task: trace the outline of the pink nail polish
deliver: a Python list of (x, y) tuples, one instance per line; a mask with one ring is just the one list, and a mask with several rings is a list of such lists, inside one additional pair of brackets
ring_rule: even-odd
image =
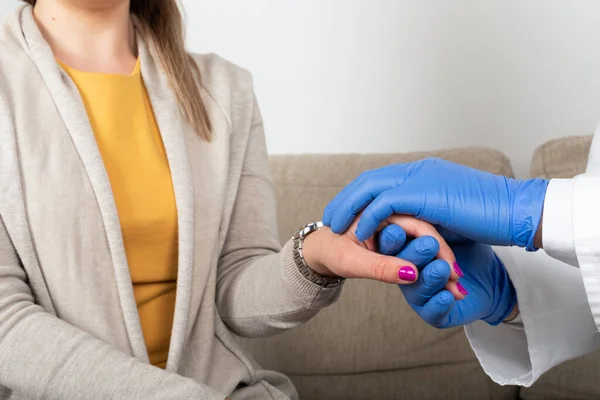
[(454, 270), (460, 277), (464, 277), (464, 274), (462, 270), (456, 261), (453, 265)]
[(460, 294), (461, 293), (463, 295), (468, 295), (469, 293), (462, 285), (460, 282), (457, 282), (457, 288)]
[(398, 272), (398, 276), (401, 280), (410, 282), (414, 282), (416, 279), (416, 274), (415, 270), (411, 267), (406, 266), (401, 268)]

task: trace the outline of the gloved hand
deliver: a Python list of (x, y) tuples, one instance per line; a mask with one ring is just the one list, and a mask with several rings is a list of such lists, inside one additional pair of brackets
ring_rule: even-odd
[[(302, 254), (305, 260), (312, 270), (321, 276), (334, 277), (373, 279), (388, 283), (411, 284), (417, 280), (418, 269), (407, 260), (403, 260), (393, 255), (388, 256), (377, 253), (377, 244), (374, 237), (364, 242), (358, 241), (353, 233), (356, 226), (358, 219), (349, 231), (340, 235), (333, 233), (328, 227), (322, 227), (304, 238)], [(409, 216), (395, 216), (388, 218), (392, 222), (403, 226), (404, 231), (400, 233), (400, 237), (393, 237), (394, 241), (401, 242), (405, 241), (405, 232), (414, 237), (429, 235), (437, 238), (441, 244), (437, 257), (444, 260), (450, 264), (454, 264), (455, 258), (450, 248), (434, 227), (426, 222)], [(447, 287), (458, 299), (463, 297), (456, 288), (455, 282)], [(452, 277), (455, 281), (460, 277), (455, 272)], [(392, 238), (387, 241), (391, 243)]]
[(530, 251), (535, 250), (534, 239), (541, 217), (548, 181), (542, 179), (516, 180), (484, 172), (439, 159), (431, 158), (417, 162), (393, 165), (364, 173), (342, 190), (325, 209), (323, 222), (336, 233), (344, 233), (360, 212), (364, 210), (356, 230), (358, 240), (365, 240), (373, 235), (381, 223), (393, 214), (408, 214), (478, 242), (497, 245), (526, 247)]
[(451, 293), (443, 288), (448, 282), (451, 270), (450, 266), (443, 260), (431, 261), (440, 248), (433, 237), (422, 237), (411, 242), (400, 251), (402, 244), (393, 238), (402, 237), (398, 225), (389, 225), (378, 235), (378, 250), (384, 254), (396, 254), (400, 257), (410, 261), (420, 268), (426, 265), (421, 271), (417, 281), (414, 285), (400, 287), (408, 303), (423, 320), (434, 327), (443, 328), (466, 325), (481, 319), (491, 325), (498, 325), (507, 318), (515, 307), (517, 299), (515, 290), (502, 263), (497, 257), (490, 246), (470, 241), (451, 244), (463, 277), (459, 281), (460, 286), (469, 294), (463, 299), (456, 301)]

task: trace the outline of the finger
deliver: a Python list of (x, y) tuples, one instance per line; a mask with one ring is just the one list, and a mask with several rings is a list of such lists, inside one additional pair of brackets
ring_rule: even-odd
[[(365, 185), (368, 183), (372, 185), (374, 184), (375, 176), (379, 176), (383, 173), (389, 172), (403, 166), (401, 165), (394, 164), (376, 170), (366, 171), (362, 173), (345, 187), (342, 190), (325, 208), (323, 216), (323, 223), (331, 228), (332, 220), (335, 214), (346, 201), (352, 193), (362, 193), (367, 191), (373, 194), (377, 193), (377, 190), (371, 190)], [(340, 226), (343, 230), (338, 232), (337, 230), (332, 229), (333, 232), (339, 234), (344, 232), (350, 224), (346, 227)], [(368, 201), (372, 200), (368, 200), (368, 196), (363, 198)]]
[[(377, 170), (367, 171), (362, 173), (350, 183), (342, 189), (326, 207), (323, 216), (323, 223), (331, 228), (334, 233), (340, 234), (346, 231), (352, 222), (352, 215), (356, 216), (364, 207), (360, 208), (354, 212), (351, 207), (345, 206), (348, 202), (347, 199), (353, 194), (363, 196), (363, 201), (368, 203), (374, 199), (370, 194), (378, 191), (372, 191), (370, 186), (375, 184), (375, 176), (392, 168), (396, 167), (396, 165), (390, 165)], [(335, 214), (339, 212), (343, 206), (347, 210), (351, 210), (351, 213), (344, 220), (349, 222), (342, 224), (338, 224), (334, 227), (332, 222)]]
[[(458, 280), (463, 274), (456, 262), (456, 258), (453, 251), (444, 239), (431, 224), (407, 215), (394, 215), (387, 218), (385, 222), (388, 223), (397, 225), (401, 227), (407, 235), (416, 238), (426, 236), (430, 236), (437, 240), (439, 247), (437, 258), (445, 261), (452, 267), (451, 280)], [(364, 217), (364, 212), (361, 216), (359, 223)]]
[[(372, 236), (380, 224), (389, 217), (394, 214), (417, 215), (421, 209), (423, 201), (423, 195), (422, 191), (412, 191), (404, 185), (400, 188), (397, 188), (385, 191), (376, 197), (364, 210), (356, 231), (356, 235), (361, 241)], [(344, 215), (340, 211), (339, 215)], [(334, 221), (338, 214), (337, 212)]]
[[(355, 219), (359, 213), (361, 213), (366, 206), (371, 203), (384, 188), (382, 188), (375, 186), (376, 182), (370, 181), (365, 181), (360, 185), (356, 184), (340, 202), (331, 219), (331, 228), (334, 233), (341, 233), (345, 232)], [(388, 185), (385, 189), (391, 189)]]
[[(439, 252), (440, 246), (437, 240), (431, 236), (422, 236), (411, 241), (397, 256), (400, 258), (411, 262), (421, 269), (431, 262)], [(448, 277), (451, 275), (448, 267)], [(388, 225), (391, 226), (398, 226), (396, 225)]]
[(461, 300), (465, 298), (469, 293), (467, 289), (464, 287), (460, 281), (453, 280), (449, 280), (446, 285), (445, 289), (451, 292), (454, 296), (455, 300)]
[[(379, 233), (378, 238), (378, 243), (377, 248), (380, 253), (386, 255), (394, 255), (398, 254), (404, 246), (406, 242), (406, 234), (404, 230), (400, 227), (396, 225), (388, 225)], [(403, 257), (408, 260), (410, 260), (409, 258)]]
[[(331, 222), (335, 213), (338, 208), (340, 203), (342, 203), (344, 198), (353, 190), (353, 188), (360, 184), (364, 178), (366, 172), (361, 174), (342, 189), (327, 205), (324, 210), (322, 222), (323, 222), (325, 226), (329, 226), (331, 229)], [(333, 232), (336, 233), (343, 233), (341, 232)]]
[[(330, 227), (334, 233), (340, 234), (344, 232), (348, 227), (340, 231), (336, 230), (331, 226), (333, 218), (336, 212), (344, 201), (345, 197), (356, 187), (362, 184), (364, 178), (364, 174), (362, 174), (355, 179), (349, 184), (343, 188), (341, 192), (337, 194), (334, 198), (326, 207), (323, 214), (323, 221), (324, 225)], [(335, 228), (344, 228), (339, 226)]]
[(398, 257), (382, 255), (351, 243), (350, 245), (343, 246), (332, 256), (336, 258), (325, 263), (325, 265), (336, 265), (335, 272), (347, 278), (360, 278), (377, 280), (388, 283), (401, 284), (401, 285), (414, 283), (418, 277), (418, 271), (415, 265)]
[(432, 298), (443, 290), (449, 280), (451, 269), (449, 265), (444, 260), (435, 260), (429, 264), (421, 271), (419, 280), (413, 285), (402, 286), (400, 287), (408, 303), (414, 306), (422, 306)]
[[(370, 203), (384, 192), (394, 188), (402, 183), (414, 168), (414, 164), (394, 164), (376, 170), (365, 172), (343, 190), (327, 208), (324, 217), (324, 221), (330, 222), (332, 231), (339, 233), (345, 232), (359, 213), (367, 207)], [(360, 241), (364, 241), (374, 234), (374, 229), (370, 236), (365, 237)]]
[(427, 323), (438, 328), (446, 328), (450, 327), (450, 313), (455, 305), (455, 301), (451, 293), (447, 291), (441, 291), (421, 307), (415, 308), (422, 319)]

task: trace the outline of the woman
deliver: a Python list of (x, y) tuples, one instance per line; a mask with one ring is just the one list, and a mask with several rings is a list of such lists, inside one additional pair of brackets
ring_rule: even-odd
[[(442, 228), (446, 238), (455, 242), (451, 246), (465, 275), (461, 281), (469, 292), (468, 301), (455, 302), (440, 285), (417, 285), (419, 289), (415, 296), (428, 298), (427, 304), (416, 310), (425, 321), (440, 328), (468, 324), (466, 331), (472, 346), (486, 372), (499, 384), (530, 386), (545, 372), (563, 361), (589, 353), (600, 348), (600, 214), (600, 124), (592, 144), (586, 173), (572, 179), (552, 179), (513, 180), (435, 159), (388, 167), (365, 174), (345, 188), (327, 207), (323, 220), (334, 232), (343, 233), (356, 218), (356, 213), (362, 213), (358, 227), (349, 229), (361, 240), (372, 235), (381, 221), (392, 213), (415, 215)], [(400, 249), (397, 243), (380, 249), (385, 253), (392, 254)], [(489, 246), (477, 242), (512, 247), (496, 248), (497, 257)], [(427, 266), (418, 279), (431, 279)], [(485, 318), (490, 315), (496, 315), (491, 321)], [(534, 252), (543, 248), (545, 252)]]
[[(277, 236), (274, 197), (269, 177), (262, 124), (249, 73), (215, 56), (189, 56), (184, 49), (182, 20), (175, 0), (29, 0), (10, 17), (0, 30), (0, 399), (215, 399), (296, 398), (295, 389), (284, 375), (260, 369), (237, 344), (233, 334), (249, 337), (268, 335), (303, 323), (338, 298), (344, 277), (369, 278), (397, 284), (413, 283), (418, 276), (415, 264), (374, 253), (373, 240), (360, 244), (352, 235), (338, 236), (311, 223), (280, 249)], [(416, 232), (433, 234), (432, 229), (413, 221)], [(447, 246), (442, 254), (449, 263), (455, 261)], [(447, 285), (460, 298), (455, 282)]]

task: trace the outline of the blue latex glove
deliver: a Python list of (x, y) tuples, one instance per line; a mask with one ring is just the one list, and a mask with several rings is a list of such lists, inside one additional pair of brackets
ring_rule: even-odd
[[(444, 288), (450, 276), (450, 266), (443, 260), (433, 260), (440, 246), (433, 237), (422, 237), (411, 242), (400, 251), (398, 256), (420, 267), (426, 265), (422, 270), (416, 283), (400, 287), (408, 303), (423, 320), (434, 327), (443, 328), (466, 325), (481, 319), (491, 325), (497, 325), (506, 319), (515, 307), (517, 299), (515, 290), (502, 263), (497, 257), (490, 246), (470, 241), (450, 244), (464, 275), (459, 281), (469, 293), (463, 300), (455, 301), (453, 295)], [(396, 238), (403, 237), (402, 229), (396, 225), (390, 225), (381, 232), (378, 239), (379, 251), (384, 254), (397, 254), (402, 245)]]
[(497, 245), (526, 247), (530, 251), (535, 250), (534, 239), (541, 217), (548, 181), (540, 179), (526, 180), (516, 180), (484, 172), (439, 159), (432, 158), (412, 163), (393, 165), (364, 173), (342, 190), (325, 209), (323, 222), (336, 233), (344, 233), (356, 217), (363, 210), (356, 232), (357, 239), (364, 241), (373, 235), (382, 221), (393, 214), (408, 214), (478, 242)]

